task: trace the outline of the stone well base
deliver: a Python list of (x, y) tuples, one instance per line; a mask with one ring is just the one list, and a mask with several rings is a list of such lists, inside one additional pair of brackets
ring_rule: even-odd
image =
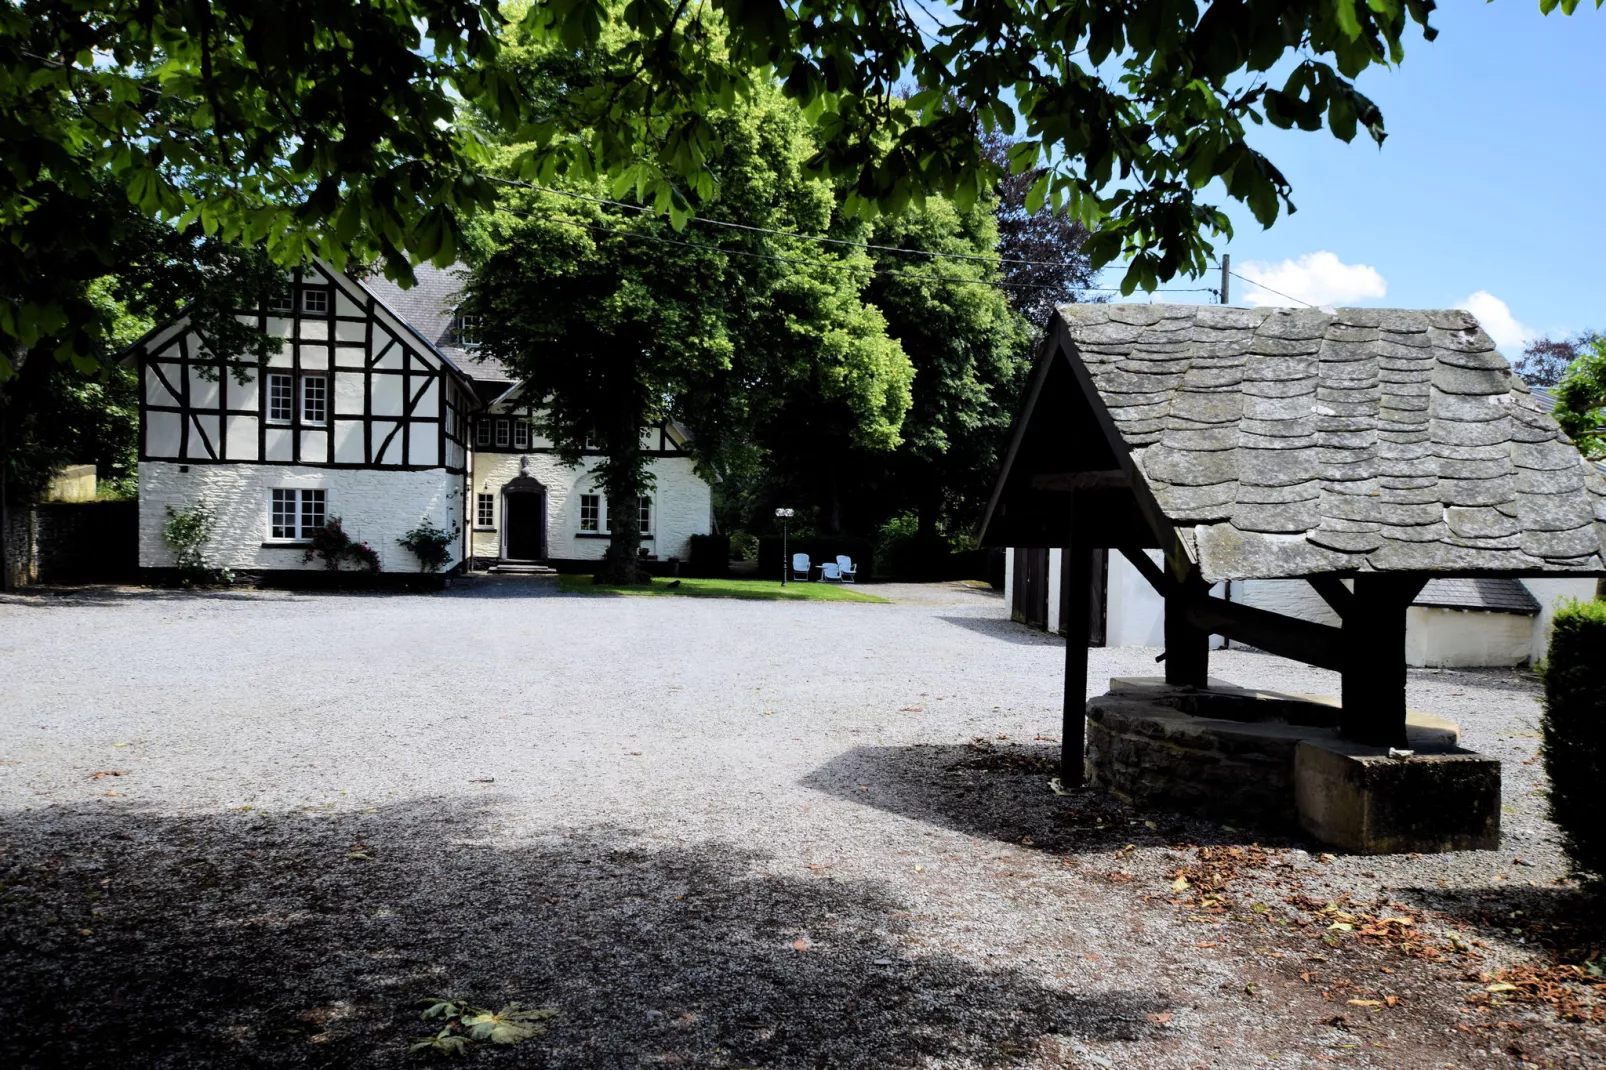
[(1407, 735), (1413, 758), (1389, 759), (1385, 750), (1352, 746), (1337, 736), (1339, 704), (1331, 697), (1251, 690), (1211, 679), (1208, 689), (1172, 688), (1159, 678), (1112, 679), (1109, 693), (1088, 701), (1087, 772), (1089, 783), (1135, 804), (1292, 831), (1301, 828), (1330, 845), (1355, 852), (1438, 851), (1498, 846), (1500, 763), (1459, 748), (1459, 728), (1454, 723), (1414, 709), (1407, 715)]

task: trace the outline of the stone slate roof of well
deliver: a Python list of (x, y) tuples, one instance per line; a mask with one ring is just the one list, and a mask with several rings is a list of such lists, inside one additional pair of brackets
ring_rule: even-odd
[(1059, 310), (1078, 353), (1157, 502), (1195, 554), (1206, 579), (1282, 577), (1341, 570), (1597, 571), (1606, 566), (1606, 479), (1578, 453), (1469, 314), (1461, 311), (1249, 309), (1203, 305), (1068, 305)]
[(1532, 615), (1539, 613), (1541, 607), (1536, 599), (1518, 580), (1502, 577), (1449, 577), (1430, 580), (1412, 603), (1417, 606), (1427, 607), (1502, 612)]
[(364, 279), (362, 284), (392, 311), (414, 327), (473, 379), (510, 382), (514, 378), (500, 362), (481, 355), (479, 350), (461, 347), (453, 335), (451, 325), (466, 277), (466, 268), (459, 264), (442, 270), (426, 262), (413, 267), (417, 283), (407, 290), (380, 274)]

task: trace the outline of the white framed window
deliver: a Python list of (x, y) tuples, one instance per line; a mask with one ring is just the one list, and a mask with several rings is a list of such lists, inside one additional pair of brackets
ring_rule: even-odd
[(510, 431), (509, 420), (505, 418), (497, 418), (495, 428), (495, 444), (499, 447), (508, 447), (510, 439)]
[(268, 300), (267, 311), (279, 313), (290, 313), (294, 311), (294, 301), (292, 292), (287, 289), (276, 294)]
[(580, 517), (579, 528), (581, 532), (602, 532), (602, 497), (598, 494), (581, 494), (580, 499)]
[(308, 375), (302, 377), (301, 383), (302, 407), (302, 422), (306, 424), (321, 425), (327, 423), (328, 398), (328, 378), (321, 375)]
[(478, 493), (476, 497), (476, 526), (483, 528), (491, 528), (495, 526), (495, 495), (488, 493)]
[(311, 538), (313, 531), (325, 525), (327, 513), (326, 491), (322, 489), (276, 489), (271, 490), (270, 538), (277, 540), (304, 541)]
[(641, 496), (638, 500), (638, 529), (640, 535), (652, 535), (652, 500), (650, 496)]
[(293, 419), (294, 399), (294, 380), (292, 374), (268, 374), (268, 407), (267, 420), (272, 423), (289, 423)]
[(515, 419), (513, 423), (513, 444), (516, 449), (528, 449), (530, 440), (530, 428), (528, 423), (521, 419)]
[(584, 439), (584, 450), (601, 450), (600, 440), (596, 431), (592, 430), (587, 432)]
[(327, 288), (319, 287), (307, 287), (302, 290), (302, 312), (312, 314), (327, 314), (330, 307), (330, 293)]
[(475, 444), (478, 446), (489, 446), (491, 443), (491, 421), (482, 418), (476, 421), (475, 438)]

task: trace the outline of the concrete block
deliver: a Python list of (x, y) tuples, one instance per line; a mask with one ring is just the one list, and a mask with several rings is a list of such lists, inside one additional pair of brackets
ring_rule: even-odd
[(1314, 838), (1341, 850), (1363, 854), (1497, 849), (1500, 836), (1501, 769), (1498, 760), (1452, 746), (1392, 759), (1387, 750), (1336, 739), (1305, 739), (1295, 747), (1294, 791), (1299, 823)]

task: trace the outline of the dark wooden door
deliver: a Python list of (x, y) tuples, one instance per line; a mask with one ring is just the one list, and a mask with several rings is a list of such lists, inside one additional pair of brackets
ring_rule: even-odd
[(504, 523), (506, 530), (505, 553), (509, 560), (524, 561), (536, 561), (544, 559), (544, 495), (536, 493), (513, 493), (505, 496)]
[(1046, 628), (1048, 603), (1048, 568), (1049, 552), (1047, 548), (1017, 548), (1014, 556), (1015, 566), (1012, 613), (1015, 617), (1031, 627)]

